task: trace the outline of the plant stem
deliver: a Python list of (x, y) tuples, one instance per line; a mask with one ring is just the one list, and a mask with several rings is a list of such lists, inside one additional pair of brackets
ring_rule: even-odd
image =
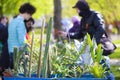
[(28, 76), (31, 77), (31, 69), (32, 57), (33, 49), (34, 37), (34, 33), (32, 33), (32, 38), (31, 47), (30, 52), (31, 50), (30, 55), (29, 69)]
[(50, 37), (52, 29), (52, 18), (50, 18), (47, 31), (46, 42), (45, 51), (43, 59), (43, 66), (42, 75), (45, 79), (47, 76), (47, 67), (48, 61), (47, 63), (48, 59), (48, 53), (49, 47)]
[(14, 47), (14, 52), (13, 57), (14, 69), (14, 76), (18, 76), (18, 65), (17, 58), (18, 48), (16, 47)]
[(38, 68), (37, 73), (37, 77), (41, 78), (40, 77), (41, 65), (41, 57), (42, 51), (43, 39), (44, 28), (45, 20), (43, 19), (41, 31), (40, 38), (40, 44), (39, 55)]

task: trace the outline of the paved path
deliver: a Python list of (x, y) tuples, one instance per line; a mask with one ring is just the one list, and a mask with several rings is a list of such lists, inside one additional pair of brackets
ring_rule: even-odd
[(112, 65), (116, 65), (120, 66), (120, 59), (110, 59), (110, 64)]
[(110, 35), (110, 38), (113, 40), (120, 40), (120, 35)]
[[(120, 59), (110, 59), (110, 64), (112, 65), (116, 65), (120, 66)], [(120, 35), (110, 35), (112, 40), (120, 40)], [(117, 47), (120, 47), (120, 44), (116, 44)]]

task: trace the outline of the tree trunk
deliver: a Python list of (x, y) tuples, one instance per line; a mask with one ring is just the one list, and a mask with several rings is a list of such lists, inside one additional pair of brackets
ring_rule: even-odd
[(61, 0), (54, 0), (54, 32), (55, 30), (54, 38), (57, 39), (60, 37), (56, 34), (56, 30), (61, 30), (61, 20), (62, 12), (61, 8), (62, 10), (61, 5)]

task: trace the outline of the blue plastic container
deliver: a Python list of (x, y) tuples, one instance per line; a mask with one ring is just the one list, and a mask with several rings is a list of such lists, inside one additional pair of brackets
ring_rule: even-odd
[(25, 78), (13, 77), (4, 77), (4, 80), (51, 80), (53, 79), (45, 78)]
[(38, 76), (36, 74), (32, 74), (31, 77), (32, 78), (25, 78), (23, 74), (18, 74), (22, 77), (4, 77), (4, 80), (106, 80), (108, 79), (100, 78), (94, 78), (94, 76), (90, 74), (85, 74), (80, 77), (82, 78), (58, 78), (63, 76), (60, 74), (52, 74), (50, 77), (52, 78), (41, 78), (43, 77), (39, 78), (35, 77)]
[(24, 78), (12, 77), (5, 77), (4, 80), (105, 80), (107, 79), (97, 78)]
[[(51, 73), (50, 78), (58, 78), (62, 77), (62, 74), (52, 74)], [(31, 74), (31, 77), (37, 77), (37, 74)], [(19, 74), (19, 76), (24, 77), (26, 76), (23, 74)], [(42, 75), (39, 76), (42, 78)]]

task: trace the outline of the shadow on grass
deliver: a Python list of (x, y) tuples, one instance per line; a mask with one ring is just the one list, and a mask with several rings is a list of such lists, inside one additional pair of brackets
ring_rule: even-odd
[(120, 80), (120, 77), (115, 77), (115, 80)]

